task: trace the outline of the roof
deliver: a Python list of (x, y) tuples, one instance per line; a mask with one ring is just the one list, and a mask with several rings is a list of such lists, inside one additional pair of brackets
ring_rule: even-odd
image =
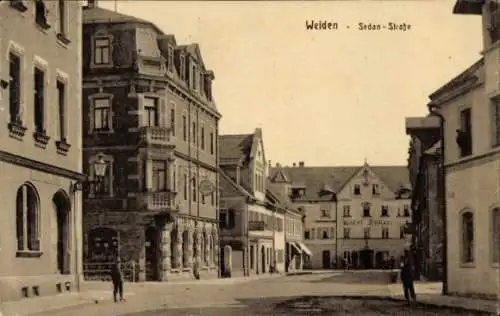
[(140, 23), (147, 24), (151, 26), (156, 29), (158, 33), (164, 35), (163, 31), (159, 28), (153, 23), (149, 21), (132, 16), (120, 13), (102, 8), (98, 7), (92, 7), (84, 6), (82, 12), (82, 18), (83, 24), (104, 23)]
[(252, 148), (253, 138), (253, 134), (240, 134), (236, 135), (219, 135), (218, 138), (219, 154), (219, 158), (222, 164), (226, 161), (238, 161), (242, 162), (246, 160), (249, 156)]
[(267, 180), (267, 184), (266, 184), (268, 192), (277, 199), (280, 204), (289, 210), (293, 211), (298, 212), (298, 210), (293, 203), (289, 196), (287, 196), (276, 190), (274, 190), (270, 184), (271, 182), (268, 178)]
[(485, 0), (457, 0), (453, 8), (453, 13), (456, 14), (473, 14), (478, 15), (482, 14), (482, 7), (485, 2)]
[(228, 197), (236, 197), (240, 196), (245, 197), (254, 198), (252, 194), (247, 191), (241, 186), (236, 183), (228, 176), (221, 170), (219, 172), (221, 176), (220, 177), (219, 187), (221, 194), (221, 198)]
[(481, 58), (469, 67), (464, 71), (455, 77), (440, 88), (431, 94), (429, 97), (433, 101), (438, 98), (444, 93), (463, 85), (468, 81), (472, 80), (476, 81), (479, 79), (475, 73), (484, 66), (484, 58)]
[[(305, 197), (300, 198), (304, 200), (330, 200), (331, 196), (325, 196), (321, 197), (319, 194), (322, 190), (329, 189), (334, 193), (339, 193), (343, 187), (363, 166), (323, 166), (319, 167), (277, 167), (271, 168), (270, 175), (274, 175), (279, 168), (281, 168), (292, 182), (292, 185), (297, 182), (306, 185)], [(407, 166), (369, 166), (370, 170), (378, 176), (387, 186), (391, 191), (395, 192), (399, 191), (402, 187), (411, 188)]]
[(429, 155), (438, 155), (441, 151), (441, 141), (437, 141), (437, 142), (433, 144), (430, 148), (426, 150), (424, 154)]

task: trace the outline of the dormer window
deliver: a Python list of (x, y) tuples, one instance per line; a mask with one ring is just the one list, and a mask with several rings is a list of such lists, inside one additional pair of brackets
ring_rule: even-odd
[(185, 80), (185, 56), (182, 54), (181, 53), (180, 59), (180, 63), (179, 67), (180, 77), (181, 80)]
[(109, 37), (98, 37), (94, 38), (94, 64), (97, 65), (109, 65), (111, 61), (110, 62), (111, 46), (111, 41)]
[(191, 67), (190, 82), (191, 80), (191, 88), (196, 91), (198, 89), (198, 85), (197, 83), (198, 79), (197, 68), (196, 64), (193, 63)]
[(170, 45), (168, 45), (167, 54), (167, 67), (168, 71), (172, 72), (173, 71), (174, 57), (174, 51), (172, 46)]
[(355, 184), (357, 185), (354, 185), (354, 195), (361, 195), (361, 188), (359, 184)]
[(378, 184), (373, 184), (372, 187), (372, 195), (380, 195), (380, 189)]
[(204, 90), (204, 74), (201, 72), (200, 71), (199, 78), (199, 82), (200, 87), (199, 89), (201, 94)]
[(48, 17), (48, 12), (46, 8), (45, 4), (43, 0), (36, 0), (35, 5), (35, 20), (38, 25), (44, 29), (46, 29), (50, 28), (47, 17)]

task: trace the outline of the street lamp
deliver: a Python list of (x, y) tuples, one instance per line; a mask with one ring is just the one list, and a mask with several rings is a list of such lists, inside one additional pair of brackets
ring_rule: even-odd
[(94, 180), (77, 181), (77, 182), (73, 184), (73, 189), (72, 187), (73, 192), (80, 191), (84, 191), (82, 190), (87, 189), (90, 184), (100, 184), (103, 182), (105, 175), (107, 166), (107, 162), (103, 159), (103, 155), (104, 154), (100, 153), (97, 160), (92, 164), (93, 170), (93, 176)]

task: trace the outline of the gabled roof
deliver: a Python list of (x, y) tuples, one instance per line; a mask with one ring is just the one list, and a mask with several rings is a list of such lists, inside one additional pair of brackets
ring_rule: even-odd
[(276, 198), (279, 203), (280, 204), (287, 209), (293, 211), (298, 212), (298, 210), (295, 206), (291, 200), (289, 196), (285, 195), (278, 191), (273, 189), (271, 185), (271, 181), (268, 178), (267, 181), (266, 187), (267, 185), (266, 193), (269, 193)]
[(234, 162), (242, 163), (248, 160), (252, 148), (253, 140), (253, 134), (240, 134), (236, 135), (218, 135), (219, 157), (221, 164), (230, 163), (236, 163)]
[(289, 183), (291, 182), (284, 171), (279, 167), (277, 167), (277, 169), (273, 176), (270, 178), (271, 182), (276, 183)]
[(204, 70), (206, 69), (205, 66), (201, 53), (200, 49), (199, 44), (195, 43), (190, 43), (192, 44), (184, 45), (183, 47), (187, 53), (188, 52), (191, 56), (193, 56), (196, 61), (201, 65)]
[[(306, 190), (304, 200), (329, 200), (328, 196), (320, 198), (319, 194), (325, 187), (330, 189), (335, 193), (339, 193), (342, 188), (363, 166), (334, 166), (332, 167), (322, 166), (320, 167), (281, 167), (292, 183), (292, 185), (297, 182), (305, 184)], [(406, 166), (369, 166), (370, 170), (381, 179), (391, 191), (398, 192), (402, 187), (411, 188), (409, 181), (409, 173)], [(275, 167), (270, 170), (270, 175), (273, 175), (280, 169)]]

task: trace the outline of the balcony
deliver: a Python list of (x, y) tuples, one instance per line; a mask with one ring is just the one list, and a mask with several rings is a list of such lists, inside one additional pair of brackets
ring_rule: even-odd
[(147, 212), (162, 213), (167, 212), (171, 212), (175, 210), (173, 203), (175, 196), (175, 192), (167, 191), (160, 192), (146, 192), (138, 194), (138, 204), (139, 208)]
[(266, 226), (264, 221), (249, 221), (248, 223), (249, 231), (264, 231), (266, 228)]
[(156, 146), (174, 147), (174, 144), (171, 138), (171, 132), (170, 128), (162, 127), (153, 127), (147, 126), (140, 129), (140, 140), (141, 144)]

